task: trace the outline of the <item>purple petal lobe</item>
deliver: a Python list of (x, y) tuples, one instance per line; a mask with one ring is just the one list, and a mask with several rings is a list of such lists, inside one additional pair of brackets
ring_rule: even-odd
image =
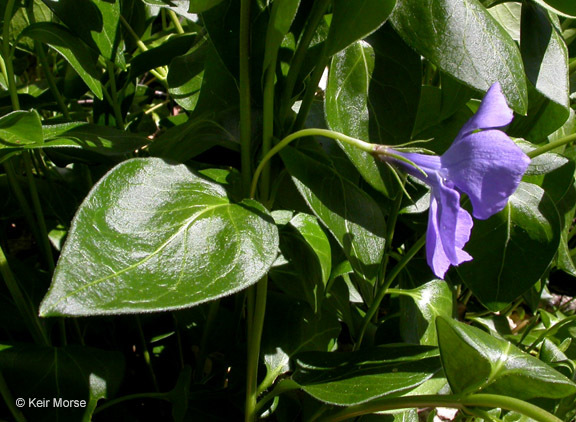
[(446, 172), (447, 176), (456, 187), (468, 195), (472, 203), (474, 217), (481, 219), (487, 219), (504, 208), (510, 195), (515, 191), (530, 161), (520, 148), (513, 143), (507, 135), (498, 130), (488, 130), (469, 134), (450, 147), (442, 157), (442, 166)]
[(427, 253), (427, 262), (437, 277), (443, 278), (450, 265), (458, 265), (463, 262), (471, 260), (471, 256), (462, 249), (469, 239), (473, 222), (469, 214), (461, 208), (459, 202), (460, 196), (457, 191), (444, 185), (438, 174), (433, 174), (431, 178), (432, 193), (433, 195), (430, 206), (426, 245)]
[(502, 92), (500, 84), (497, 82), (490, 87), (481, 103), (479, 108), (472, 118), (464, 125), (454, 143), (456, 143), (463, 137), (470, 133), (480, 129), (487, 129), (500, 128), (509, 124), (513, 118), (513, 112), (508, 106), (505, 98)]

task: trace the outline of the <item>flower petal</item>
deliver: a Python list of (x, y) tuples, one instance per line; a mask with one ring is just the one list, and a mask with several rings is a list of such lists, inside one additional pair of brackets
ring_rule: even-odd
[(477, 130), (499, 128), (506, 126), (513, 120), (513, 112), (508, 106), (505, 98), (502, 92), (500, 84), (496, 82), (489, 88), (477, 111), (462, 128), (455, 141), (456, 144), (463, 137)]
[(472, 260), (471, 256), (462, 249), (469, 239), (473, 222), (471, 217), (459, 204), (460, 196), (457, 191), (444, 185), (436, 173), (436, 179), (432, 184), (432, 198), (430, 206), (426, 245), (427, 253), (427, 262), (437, 277), (443, 278), (450, 265), (458, 265), (463, 262)]
[(506, 205), (509, 196), (513, 194), (529, 164), (530, 160), (522, 151), (507, 135), (498, 130), (487, 130), (470, 134), (462, 138), (459, 143), (454, 143), (442, 157), (442, 165), (447, 177), (458, 189), (464, 192), (469, 196), (472, 203), (474, 217), (481, 219), (486, 219), (503, 209)]

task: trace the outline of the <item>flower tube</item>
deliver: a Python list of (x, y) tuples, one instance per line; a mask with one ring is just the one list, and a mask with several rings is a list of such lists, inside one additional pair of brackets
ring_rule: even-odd
[(502, 210), (506, 206), (508, 199), (515, 191), (530, 162), (528, 156), (500, 129), (512, 122), (513, 114), (507, 105), (499, 83), (495, 83), (488, 90), (477, 112), (462, 128), (450, 148), (441, 157), (414, 153), (402, 152), (386, 146), (378, 146), (373, 150), (380, 159), (401, 168), (409, 174), (428, 184), (431, 189), (431, 198), (426, 241), (427, 262), (436, 276), (443, 279), (450, 265), (456, 266), (473, 258), (463, 248), (469, 239), (473, 221), (469, 213), (460, 206), (460, 192), (467, 194), (471, 201), (474, 217), (478, 219), (486, 219)]

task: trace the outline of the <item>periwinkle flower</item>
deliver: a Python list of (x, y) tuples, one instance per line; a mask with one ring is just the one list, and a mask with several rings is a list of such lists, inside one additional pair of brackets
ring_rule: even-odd
[[(403, 152), (384, 146), (376, 147), (375, 152), (380, 159), (403, 168), (406, 172), (428, 184), (431, 188), (431, 197), (426, 242), (427, 261), (436, 276), (443, 279), (450, 265), (456, 266), (473, 258), (462, 249), (468, 241), (473, 224), (470, 214), (460, 206), (460, 192), (467, 194), (471, 201), (474, 217), (478, 219), (486, 219), (502, 210), (506, 205), (509, 197), (515, 192), (530, 161), (526, 154), (503, 132), (497, 129), (507, 125), (512, 121), (513, 113), (507, 105), (499, 84), (495, 82), (489, 89), (475, 115), (465, 124), (448, 150), (441, 157), (415, 153)], [(414, 163), (417, 167), (401, 160), (402, 158)]]

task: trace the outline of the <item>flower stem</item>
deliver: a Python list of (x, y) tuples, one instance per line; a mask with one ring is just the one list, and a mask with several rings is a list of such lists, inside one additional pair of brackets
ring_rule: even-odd
[(527, 156), (532, 159), (538, 156), (547, 152), (576, 141), (576, 133), (559, 139), (555, 141), (549, 143), (533, 150), (527, 153)]
[(346, 420), (353, 417), (388, 410), (411, 408), (436, 407), (445, 407), (461, 409), (467, 407), (481, 407), (500, 408), (517, 412), (522, 414), (539, 422), (561, 422), (561, 420), (548, 412), (530, 403), (514, 398), (505, 396), (490, 394), (475, 394), (470, 396), (448, 395), (428, 395), (378, 399), (362, 404), (349, 407), (318, 420), (318, 422), (336, 422)]
[(364, 318), (355, 346), (355, 350), (359, 349), (362, 343), (367, 327), (379, 308), (382, 301), (387, 293), (390, 286), (400, 272), (407, 264), (426, 243), (426, 237), (424, 234), (410, 249), (397, 265), (393, 268), (388, 277), (379, 290), (376, 297), (370, 306)]
[(268, 161), (276, 154), (293, 141), (299, 138), (310, 136), (322, 136), (333, 139), (339, 140), (354, 146), (368, 153), (373, 153), (376, 145), (354, 138), (348, 136), (341, 133), (325, 129), (309, 128), (311, 129), (302, 129), (287, 136), (277, 144), (264, 156), (253, 175), (251, 186), (250, 197), (254, 197), (260, 174)]
[(185, 32), (182, 26), (178, 17), (174, 11), (170, 9), (169, 8), (168, 13), (168, 14), (178, 33), (180, 34), (184, 34)]

